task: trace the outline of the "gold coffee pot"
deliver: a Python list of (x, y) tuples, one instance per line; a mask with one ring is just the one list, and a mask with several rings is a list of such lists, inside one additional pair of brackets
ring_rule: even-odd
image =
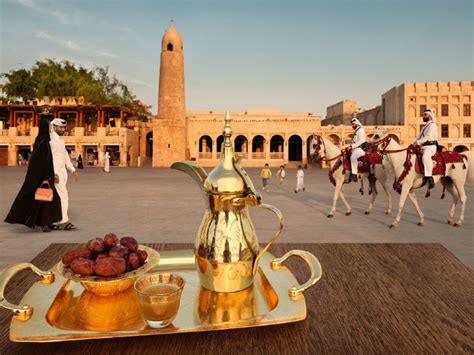
[[(239, 160), (235, 160), (231, 139), (232, 133), (230, 116), (227, 111), (225, 118), (225, 126), (223, 132), (224, 140), (222, 148), (222, 156), (220, 162), (209, 174), (202, 168), (193, 162), (185, 161), (175, 162), (171, 168), (183, 171), (190, 175), (200, 186), (206, 202), (206, 210), (197, 235), (195, 246), (195, 254), (201, 285), (207, 289), (219, 292), (236, 292), (251, 286), (258, 267), (259, 260), (280, 233), (283, 227), (283, 214), (275, 207), (261, 202), (261, 195), (255, 188), (250, 178), (246, 172), (240, 165)], [(273, 211), (279, 218), (279, 228), (265, 247), (261, 251), (258, 243), (255, 229), (252, 223), (247, 206), (261, 207)]]

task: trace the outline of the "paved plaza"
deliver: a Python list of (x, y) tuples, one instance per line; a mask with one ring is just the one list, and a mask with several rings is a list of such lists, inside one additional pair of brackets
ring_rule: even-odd
[[(85, 242), (89, 239), (102, 236), (109, 231), (121, 235), (133, 235), (141, 242), (193, 243), (204, 211), (204, 205), (200, 190), (193, 180), (184, 173), (168, 169), (136, 168), (114, 168), (109, 175), (97, 168), (87, 168), (79, 172), (80, 178), (75, 182), (71, 177), (68, 184), (70, 197), (70, 219), (79, 229), (75, 231), (56, 231), (49, 233), (34, 232), (24, 226), (0, 223), (0, 268), (12, 263), (29, 261), (51, 243)], [(474, 183), (467, 184), (468, 201), (464, 225), (460, 228), (454, 228), (446, 223), (451, 198), (448, 194), (445, 200), (440, 200), (441, 190), (438, 186), (429, 199), (424, 199), (424, 190), (417, 193), (426, 218), (426, 227), (417, 227), (418, 217), (411, 203), (407, 202), (400, 226), (396, 231), (388, 228), (394, 217), (385, 215), (386, 197), (380, 193), (372, 215), (364, 215), (368, 200), (368, 195), (361, 196), (358, 191), (360, 185), (352, 184), (346, 187), (346, 195), (353, 208), (352, 216), (345, 216), (342, 202), (338, 201), (338, 209), (334, 219), (326, 218), (332, 199), (333, 188), (328, 179), (326, 170), (309, 168), (305, 175), (306, 192), (294, 194), (296, 170), (287, 170), (287, 180), (279, 187), (276, 177), (271, 179), (270, 192), (263, 192), (263, 201), (279, 208), (285, 216), (285, 228), (277, 242), (352, 243), (440, 243), (470, 267), (474, 267), (473, 235), (474, 225)], [(25, 167), (0, 167), (0, 217), (4, 219), (24, 179)], [(270, 212), (251, 207), (251, 215), (261, 243), (267, 241), (277, 226), (276, 218)], [(249, 173), (256, 186), (260, 188), (259, 169), (249, 169)], [(394, 194), (394, 211), (398, 205), (398, 194)]]

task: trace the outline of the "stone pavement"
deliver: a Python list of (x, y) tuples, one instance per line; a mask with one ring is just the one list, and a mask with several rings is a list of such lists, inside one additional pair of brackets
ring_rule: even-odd
[[(69, 180), (70, 210), (71, 221), (79, 227), (76, 231), (57, 231), (49, 233), (34, 232), (24, 226), (0, 223), (0, 268), (12, 263), (29, 261), (51, 243), (66, 242), (85, 242), (89, 239), (102, 236), (109, 231), (120, 235), (133, 235), (141, 242), (158, 242), (193, 243), (204, 212), (204, 204), (198, 187), (192, 179), (182, 172), (166, 169), (138, 168), (114, 168), (109, 175), (96, 168), (87, 168), (79, 172), (80, 181)], [(448, 194), (445, 200), (440, 200), (441, 191), (438, 186), (429, 199), (424, 199), (424, 190), (418, 192), (418, 197), (426, 219), (426, 227), (417, 227), (418, 217), (411, 203), (407, 202), (399, 229), (393, 231), (388, 228), (395, 215), (385, 216), (386, 198), (380, 194), (371, 216), (364, 215), (369, 195), (362, 196), (358, 193), (359, 185), (352, 184), (346, 187), (346, 195), (353, 208), (352, 216), (345, 216), (342, 202), (338, 201), (338, 209), (334, 219), (326, 218), (332, 199), (333, 188), (327, 177), (327, 170), (312, 168), (306, 171), (306, 192), (296, 194), (293, 192), (296, 170), (287, 170), (287, 178), (283, 186), (278, 186), (276, 177), (272, 178), (269, 193), (263, 192), (263, 201), (279, 208), (285, 216), (285, 227), (277, 242), (353, 243), (441, 243), (469, 267), (474, 268), (473, 232), (474, 228), (474, 183), (467, 186), (468, 201), (464, 225), (458, 229), (446, 224), (451, 199)], [(25, 167), (0, 167), (0, 218), (4, 219), (23, 181), (25, 173)], [(267, 241), (277, 226), (276, 218), (271, 212), (251, 207), (251, 215), (261, 243)], [(260, 188), (259, 169), (249, 169), (249, 173), (256, 186)], [(394, 193), (394, 212), (398, 205), (398, 194)]]

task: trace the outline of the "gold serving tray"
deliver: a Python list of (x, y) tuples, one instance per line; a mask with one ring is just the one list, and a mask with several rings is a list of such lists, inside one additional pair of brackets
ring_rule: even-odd
[[(241, 291), (232, 293), (219, 293), (202, 288), (197, 274), (193, 250), (160, 251), (160, 264), (152, 271), (166, 271), (178, 274), (186, 280), (177, 317), (170, 326), (160, 329), (154, 329), (147, 326), (141, 318), (136, 295), (132, 287), (126, 291), (112, 296), (100, 296), (85, 290), (80, 283), (67, 279), (55, 272), (57, 265), (48, 272), (39, 270), (31, 264), (17, 264), (3, 270), (0, 275), (0, 306), (11, 309), (15, 314), (12, 320), (10, 330), (10, 340), (17, 342), (52, 342), (121, 337), (170, 334), (272, 325), (299, 321), (306, 318), (306, 306), (303, 292), (319, 281), (322, 273), (319, 261), (310, 253), (299, 250), (294, 250), (277, 259), (267, 251), (263, 256), (253, 286)], [(29, 306), (15, 306), (8, 303), (3, 297), (3, 292), (7, 282), (18, 271), (29, 267), (42, 278), (41, 282), (36, 282), (23, 297), (21, 304), (33, 305), (34, 309), (26, 314), (20, 310), (26, 310)], [(304, 284), (300, 286), (291, 272), (283, 265), (283, 261), (293, 255), (300, 256), (307, 263), (312, 277)]]

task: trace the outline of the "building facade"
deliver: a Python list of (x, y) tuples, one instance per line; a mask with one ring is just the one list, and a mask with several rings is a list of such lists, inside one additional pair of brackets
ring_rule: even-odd
[(350, 125), (350, 121), (352, 118), (354, 113), (357, 112), (357, 104), (355, 100), (350, 100), (346, 99), (327, 107), (326, 119), (322, 121), (322, 125), (330, 125), (328, 124), (337, 125)]
[(84, 104), (81, 98), (66, 97), (52, 100), (37, 100), (23, 104), (0, 103), (0, 165), (8, 166), (27, 165), (30, 157), (35, 139), (38, 133), (38, 124), (41, 112), (46, 108), (50, 113), (48, 118), (58, 117), (65, 119), (67, 123), (66, 133), (63, 137), (68, 151), (73, 162), (81, 154), (85, 166), (103, 166), (103, 158), (107, 150), (110, 154), (112, 166), (137, 166), (141, 163), (139, 157), (143, 160), (147, 155), (151, 157), (151, 150), (146, 140), (147, 136), (152, 130), (151, 123), (147, 123), (147, 118), (134, 111), (125, 107), (109, 105), (92, 105)]
[(437, 82), (415, 83), (404, 83), (391, 89), (382, 95), (381, 116), (382, 124), (391, 125), (401, 125), (405, 127), (405, 133), (409, 141), (413, 141), (422, 127), (421, 113), (427, 108), (435, 110), (439, 134), (439, 144), (447, 149), (460, 151), (467, 150), (474, 151), (474, 138), (472, 130), (474, 129), (474, 117), (472, 109), (474, 105), (474, 81), (463, 81), (461, 82)]
[[(472, 130), (474, 129), (474, 117), (472, 109), (474, 105), (474, 81), (463, 81), (461, 82), (442, 82), (404, 83), (391, 89), (381, 95), (381, 105), (369, 110), (358, 112), (354, 109), (351, 113), (348, 105), (345, 115), (355, 115), (365, 125), (400, 127), (401, 134), (400, 141), (401, 145), (407, 145), (413, 142), (423, 126), (421, 117), (424, 110), (428, 108), (432, 109), (436, 112), (440, 146), (449, 150), (463, 151), (467, 150), (474, 151), (474, 138)], [(323, 126), (341, 124), (340, 119), (332, 114), (335, 110), (329, 110), (330, 107), (338, 106), (340, 111), (342, 106), (341, 102), (328, 107), (328, 116), (322, 122)]]
[[(328, 139), (338, 146), (342, 147), (348, 144), (352, 138), (353, 129), (348, 125), (330, 126), (321, 126), (321, 118), (310, 113), (286, 113), (275, 110), (248, 110), (247, 112), (231, 112), (233, 133), (232, 137), (235, 155), (241, 159), (241, 164), (245, 167), (263, 167), (266, 162), (273, 167), (290, 164), (290, 167), (308, 163), (310, 148), (310, 141), (314, 133)], [(190, 155), (191, 159), (199, 162), (202, 166), (215, 166), (220, 158), (221, 149), (224, 112), (195, 112), (187, 114)], [(402, 126), (367, 126), (367, 133), (369, 137), (383, 129), (388, 129), (399, 142), (402, 136)]]
[[(149, 160), (153, 167), (168, 167), (175, 161), (189, 159), (207, 167), (215, 166), (220, 158), (224, 112), (186, 112), (185, 99), (183, 40), (172, 24), (163, 34), (161, 45), (158, 102), (158, 117), (142, 117), (138, 113), (124, 107), (86, 104), (79, 98), (64, 98), (22, 104), (0, 103), (0, 165), (16, 165), (27, 161), (38, 130), (39, 113), (43, 107), (49, 108), (53, 116), (67, 119), (68, 127), (64, 140), (73, 160), (81, 153), (85, 166), (102, 166), (105, 151), (111, 152), (113, 166), (141, 166)], [(365, 126), (369, 137), (375, 133), (385, 129), (403, 146), (411, 144), (422, 127), (421, 112), (427, 108), (433, 108), (437, 113), (440, 136), (439, 143), (445, 148), (459, 151), (474, 150), (473, 127), (473, 81), (462, 82), (404, 83), (389, 90), (381, 95), (381, 105), (369, 110), (361, 111), (354, 100), (344, 100), (328, 107), (325, 120), (310, 113), (288, 113), (273, 109), (250, 109), (244, 112), (231, 112), (234, 150), (244, 167), (261, 167), (266, 163), (274, 167), (289, 164), (295, 166), (308, 162), (311, 135), (319, 134), (342, 148), (352, 140), (351, 118), (356, 115)]]

